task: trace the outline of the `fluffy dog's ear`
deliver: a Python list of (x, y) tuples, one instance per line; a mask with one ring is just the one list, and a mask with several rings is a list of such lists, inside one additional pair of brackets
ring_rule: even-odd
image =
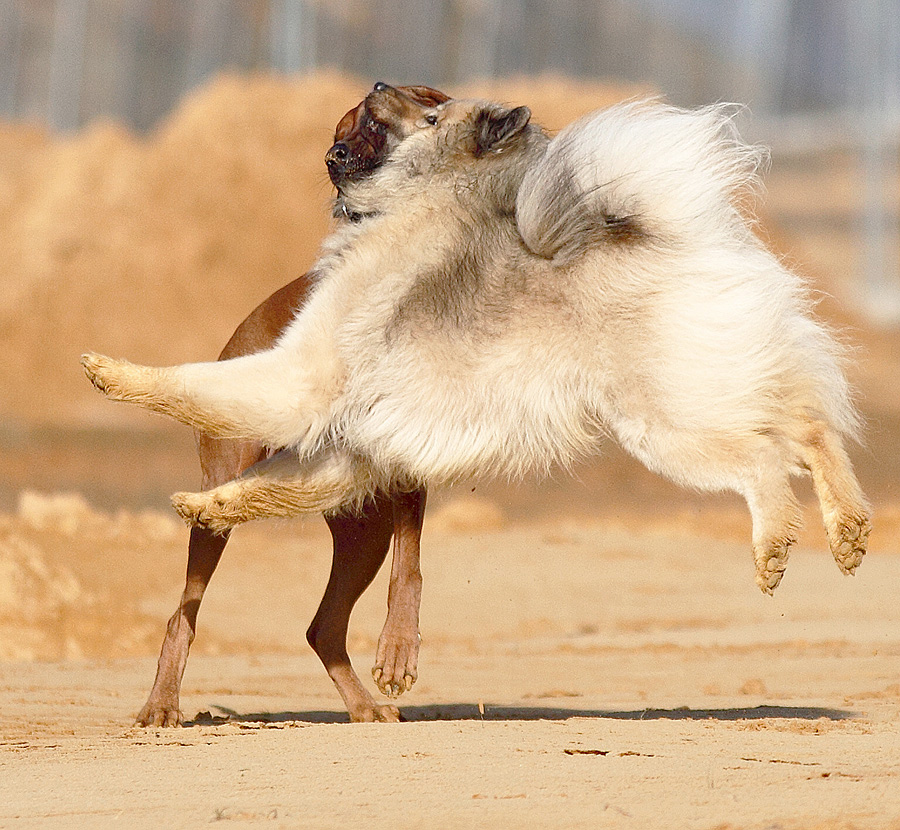
[(476, 127), (475, 156), (479, 157), (501, 146), (523, 130), (530, 120), (531, 110), (524, 105), (511, 110), (483, 109), (478, 114), (476, 121)]

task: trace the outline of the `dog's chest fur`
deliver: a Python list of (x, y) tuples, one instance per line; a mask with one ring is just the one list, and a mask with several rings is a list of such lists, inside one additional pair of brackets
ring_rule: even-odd
[[(416, 474), (422, 460), (432, 470), (442, 462), (428, 457), (429, 448), (452, 448), (453, 465), (435, 475), (453, 478), (460, 467), (499, 470), (511, 457), (525, 468), (544, 468), (583, 452), (593, 435), (582, 397), (562, 394), (560, 388), (578, 382), (570, 356), (573, 330), (564, 320), (571, 311), (551, 265), (525, 252), (511, 216), (467, 206), (454, 195), (430, 192), (427, 198), (397, 214), (369, 218), (331, 258), (320, 289), (330, 295), (334, 345), (345, 372), (344, 392), (334, 406), (340, 437), (352, 447), (356, 436), (364, 434), (368, 453)], [(537, 450), (532, 438), (549, 433), (559, 437)], [(510, 437), (522, 446), (509, 453)], [(402, 255), (409, 245), (416, 256)], [(558, 426), (547, 431), (547, 419)]]

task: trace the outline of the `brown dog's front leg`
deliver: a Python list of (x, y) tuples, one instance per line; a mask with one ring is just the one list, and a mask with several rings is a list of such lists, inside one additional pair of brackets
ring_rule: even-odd
[(420, 544), (426, 497), (425, 489), (411, 492), (392, 492), (394, 515), (394, 550), (388, 600), (388, 614), (378, 644), (373, 674), (375, 681), (382, 693), (390, 697), (396, 697), (410, 689), (417, 679), (417, 663), (420, 640), (418, 624), (422, 584), (420, 565)]
[(136, 718), (136, 724), (142, 726), (176, 727), (184, 720), (180, 708), (180, 686), (190, 647), (195, 635), (197, 615), (204, 592), (219, 561), (228, 539), (227, 535), (219, 535), (202, 528), (192, 528), (190, 539), (186, 584), (178, 608), (169, 620), (158, 663), (157, 675), (148, 699)]
[[(179, 606), (169, 620), (158, 663), (156, 678), (147, 701), (137, 717), (136, 724), (143, 726), (179, 726), (183, 720), (180, 708), (180, 687), (191, 644), (195, 636), (197, 616), (203, 596), (229, 538), (228, 533), (218, 534), (206, 528), (191, 528), (185, 585)], [(265, 449), (256, 443), (214, 439), (198, 433), (198, 450), (203, 476), (203, 487), (210, 488), (229, 480), (246, 468), (265, 456)]]
[(394, 527), (391, 502), (387, 496), (380, 494), (365, 504), (361, 515), (337, 515), (326, 518), (334, 540), (332, 568), (323, 598), (307, 633), (308, 641), (322, 662), (344, 701), (352, 722), (399, 722), (399, 712), (395, 706), (377, 704), (352, 668), (346, 648), (346, 642), (349, 619), (355, 603), (374, 578), (387, 555)]

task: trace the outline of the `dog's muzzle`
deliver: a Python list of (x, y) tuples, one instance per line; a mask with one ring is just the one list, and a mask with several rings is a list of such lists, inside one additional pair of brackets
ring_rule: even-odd
[(325, 157), (325, 161), (328, 171), (329, 177), (335, 186), (339, 186), (344, 180), (347, 174), (347, 161), (350, 156), (350, 149), (348, 145), (342, 142), (337, 142), (330, 148)]

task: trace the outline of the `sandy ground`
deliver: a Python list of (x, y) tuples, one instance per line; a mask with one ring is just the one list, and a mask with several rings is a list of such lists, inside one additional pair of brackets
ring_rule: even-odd
[[(185, 677), (183, 707), (190, 724), (176, 731), (130, 727), (153, 678), (154, 660), (146, 654), (176, 600), (183, 556), (180, 531), (149, 550), (135, 527), (122, 528), (123, 518), (84, 515), (79, 523), (36, 529), (28, 513), (10, 519), (8, 533), (44, 555), (31, 563), (69, 579), (69, 593), (43, 623), (71, 656), (92, 652), (100, 656), (0, 663), (0, 826), (101, 827), (124, 822), (136, 827), (192, 827), (221, 820), (276, 827), (370, 826), (877, 828), (900, 827), (900, 617), (896, 601), (900, 550), (873, 552), (854, 579), (843, 578), (824, 551), (798, 549), (775, 599), (765, 598), (754, 588), (746, 541), (726, 532), (701, 535), (672, 526), (639, 532), (624, 526), (567, 522), (464, 527), (451, 520), (459, 505), (451, 502), (436, 514), (425, 539), (421, 680), (401, 701), (404, 725), (350, 725), (336, 693), (302, 638), (328, 571), (328, 534), (314, 522), (244, 528), (233, 541), (202, 610), (200, 635)], [(361, 602), (351, 624), (354, 661), (366, 676), (382, 621), (386, 584), (383, 574)]]
[[(815, 166), (775, 165), (770, 177), (765, 229), (777, 247), (829, 294), (820, 309), (859, 346), (852, 374), (868, 424), (865, 447), (853, 449), (854, 462), (876, 509), (871, 550), (855, 578), (843, 578), (829, 556), (808, 487), (801, 487), (807, 522), (777, 596), (766, 598), (754, 586), (746, 509), (734, 498), (689, 495), (661, 481), (613, 449), (570, 479), (433, 493), (425, 525), (420, 680), (399, 702), (406, 724), (350, 725), (336, 692), (303, 638), (327, 579), (331, 543), (321, 520), (248, 526), (235, 533), (205, 600), (182, 695), (186, 729), (136, 729), (130, 725), (148, 693), (165, 624), (181, 592), (187, 533), (164, 508), (168, 493), (197, 484), (196, 459), (189, 430), (99, 400), (77, 371), (77, 352), (88, 346), (160, 363), (213, 355), (245, 312), (308, 263), (326, 223), (320, 214), (329, 195), (320, 162), (334, 122), (364, 90), (362, 83), (327, 77), (297, 83), (224, 80), (201, 92), (154, 135), (140, 141), (107, 124), (62, 142), (23, 126), (0, 128), (0, 548), (0, 827), (192, 827), (224, 821), (270, 827), (579, 827), (810, 830), (900, 828), (900, 434), (899, 336), (867, 326), (854, 313), (852, 214), (857, 194), (853, 164), (838, 154)], [(556, 81), (485, 90), (496, 97), (532, 104), (542, 122), (559, 127), (584, 110), (632, 92)], [(356, 607), (349, 636), (354, 663), (366, 681), (384, 616), (387, 582), (383, 572)]]

